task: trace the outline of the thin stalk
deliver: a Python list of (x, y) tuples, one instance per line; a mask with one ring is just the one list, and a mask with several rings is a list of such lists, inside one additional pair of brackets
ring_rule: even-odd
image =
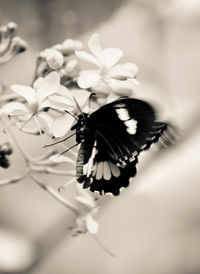
[(17, 94), (12, 93), (10, 94), (6, 94), (1, 96), (0, 99), (0, 103), (2, 103), (9, 102), (9, 101), (18, 99), (20, 96)]
[(66, 207), (71, 211), (77, 216), (81, 213), (69, 202), (65, 199), (59, 194), (51, 187), (47, 185), (44, 184), (44, 182), (35, 177), (33, 174), (30, 174), (30, 176), (40, 187), (46, 191), (58, 201)]
[(11, 178), (2, 180), (0, 180), (0, 186), (3, 186), (16, 183), (24, 179), (28, 174), (28, 172), (27, 172), (23, 175), (16, 175)]
[(32, 82), (32, 86), (33, 85), (37, 77), (37, 72), (39, 67), (42, 62), (43, 61), (41, 57), (37, 57), (35, 69), (33, 78)]
[(90, 234), (92, 237), (103, 250), (112, 257), (115, 258), (116, 258), (116, 255), (114, 254), (110, 251), (108, 249), (99, 239), (96, 235), (97, 234), (91, 234), (90, 232)]

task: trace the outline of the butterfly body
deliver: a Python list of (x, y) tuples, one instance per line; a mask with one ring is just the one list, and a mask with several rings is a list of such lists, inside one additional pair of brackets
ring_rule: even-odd
[(157, 141), (162, 134), (167, 129), (167, 124), (156, 121), (155, 113), (152, 107), (147, 103), (140, 100), (128, 98), (124, 98), (105, 105), (90, 115), (84, 113), (80, 115), (77, 124), (71, 129), (76, 131), (76, 140), (80, 145), (77, 160), (76, 171), (77, 181), (83, 184), (83, 188), (88, 188), (92, 191), (98, 191), (100, 194), (109, 192), (118, 196), (121, 187), (127, 187), (129, 184), (129, 179), (136, 175), (136, 166), (140, 152), (149, 148), (151, 144)]

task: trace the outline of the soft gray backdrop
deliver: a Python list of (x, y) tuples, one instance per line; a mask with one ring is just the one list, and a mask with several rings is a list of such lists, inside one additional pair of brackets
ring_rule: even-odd
[[(199, 110), (200, 106), (199, 83), (200, 60), (199, 49), (200, 5), (198, 0), (176, 0), (172, 1), (158, 0), (139, 0), (135, 1), (105, 0), (63, 1), (0, 0), (0, 25), (5, 24), (10, 21), (15, 21), (19, 27), (18, 34), (29, 42), (29, 50), (25, 53), (1, 68), (0, 80), (9, 83), (29, 84), (33, 76), (35, 55), (38, 51), (69, 38), (80, 38), (85, 44), (93, 32), (99, 32), (103, 47), (121, 47), (125, 54), (123, 60), (135, 62), (140, 68), (139, 80), (142, 85), (137, 97), (148, 99), (156, 105), (162, 118), (166, 117), (179, 125), (183, 131), (183, 139), (177, 146), (160, 155), (155, 154), (153, 150), (147, 155), (143, 155), (138, 168), (138, 176), (134, 179), (134, 183), (120, 197), (108, 200), (99, 217), (100, 227), (99, 237), (118, 257), (114, 259), (105, 254), (89, 235), (74, 239), (70, 238), (66, 229), (72, 217), (65, 209), (30, 181), (0, 189), (0, 224), (23, 233), (41, 245), (41, 262), (32, 269), (33, 274), (64, 274), (99, 273), (110, 274), (183, 273), (199, 273), (200, 236), (199, 229), (200, 218), (199, 211), (200, 186), (199, 161)], [(33, 156), (41, 152), (41, 145), (37, 138), (29, 136), (22, 141)], [(23, 162), (16, 150), (12, 158), (13, 166), (4, 177), (23, 169)], [(52, 184), (58, 179), (54, 177), (50, 180)]]

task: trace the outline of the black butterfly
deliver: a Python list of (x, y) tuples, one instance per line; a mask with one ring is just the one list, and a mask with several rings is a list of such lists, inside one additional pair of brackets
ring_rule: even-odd
[(77, 158), (76, 171), (77, 181), (83, 184), (83, 188), (88, 188), (92, 191), (97, 191), (101, 194), (110, 192), (115, 195), (119, 195), (121, 187), (127, 187), (129, 184), (129, 179), (136, 175), (136, 166), (140, 152), (149, 148), (153, 142), (157, 142), (159, 138), (167, 128), (168, 124), (156, 121), (155, 112), (149, 104), (140, 100), (128, 98), (122, 98), (105, 105), (90, 115), (82, 113), (78, 118), (78, 122), (71, 128), (76, 131), (76, 140), (80, 145)]

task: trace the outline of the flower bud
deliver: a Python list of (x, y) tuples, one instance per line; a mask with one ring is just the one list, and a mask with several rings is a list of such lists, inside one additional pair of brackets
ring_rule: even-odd
[(12, 154), (13, 151), (11, 146), (10, 143), (6, 142), (7, 143), (3, 143), (0, 147), (0, 151), (2, 155), (8, 155)]
[(13, 151), (11, 146), (10, 143), (7, 142), (0, 145), (0, 167), (4, 168), (8, 168), (10, 164), (8, 158), (7, 160), (7, 155), (13, 154), (12, 153)]
[(77, 76), (80, 68), (79, 67), (78, 61), (76, 60), (72, 60), (68, 62), (65, 68), (65, 71), (68, 76), (73, 77)]
[(81, 42), (77, 40), (67, 39), (61, 44), (55, 45), (54, 47), (55, 49), (60, 51), (64, 56), (72, 54), (74, 51), (82, 49), (83, 46)]
[(128, 79), (123, 81), (119, 80), (115, 80), (113, 79), (109, 82), (110, 88), (111, 86), (112, 92), (113, 92), (118, 95), (123, 96), (132, 96), (137, 92), (139, 85), (139, 83), (134, 79)]
[(15, 33), (15, 31), (17, 28), (17, 24), (13, 22), (10, 22), (10, 24), (9, 22), (7, 26), (8, 32), (9, 33), (11, 37), (13, 37)]
[(4, 156), (0, 156), (0, 167), (4, 168), (8, 168), (10, 164), (8, 159)]
[(27, 44), (24, 40), (19, 37), (17, 37), (17, 36), (13, 38), (12, 41), (12, 46), (10, 47), (13, 47), (13, 50), (15, 53), (16, 54), (24, 52), (27, 48)]
[(46, 51), (45, 49), (46, 58), (45, 58), (49, 67), (54, 70), (60, 69), (63, 65), (64, 61), (64, 57), (63, 56), (58, 50), (54, 49), (47, 49)]
[(112, 78), (118, 80), (127, 80), (129, 78), (135, 78), (139, 70), (137, 66), (133, 63), (124, 63), (126, 64), (121, 64), (117, 65), (113, 68), (112, 69), (109, 75)]

